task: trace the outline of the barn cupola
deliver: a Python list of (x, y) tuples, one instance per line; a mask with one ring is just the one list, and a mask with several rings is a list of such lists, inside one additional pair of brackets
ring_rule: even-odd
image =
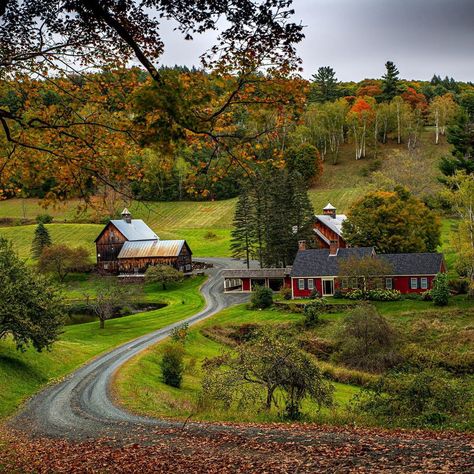
[(328, 215), (333, 218), (335, 219), (336, 217), (336, 208), (330, 203), (328, 203), (323, 209), (323, 213), (324, 215)]
[(131, 214), (127, 208), (126, 208), (122, 211), (121, 215), (123, 220), (128, 223), (131, 224), (132, 220), (132, 218)]

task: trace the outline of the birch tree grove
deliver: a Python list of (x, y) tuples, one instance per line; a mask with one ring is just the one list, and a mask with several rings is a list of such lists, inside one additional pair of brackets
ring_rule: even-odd
[(446, 133), (446, 128), (456, 115), (458, 107), (453, 98), (452, 94), (446, 94), (442, 96), (435, 97), (431, 103), (430, 108), (430, 117), (435, 126), (435, 143), (439, 145), (439, 139), (440, 135), (444, 136)]

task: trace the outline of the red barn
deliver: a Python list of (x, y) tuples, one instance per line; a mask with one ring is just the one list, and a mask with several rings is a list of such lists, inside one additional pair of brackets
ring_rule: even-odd
[(183, 272), (190, 272), (192, 268), (192, 252), (185, 240), (161, 240), (142, 219), (133, 219), (129, 211), (125, 208), (122, 214), (122, 219), (110, 221), (95, 240), (96, 245), (97, 265), (100, 271), (113, 274), (126, 273), (143, 274), (149, 266), (161, 264), (170, 265)]
[(324, 209), (322, 215), (315, 215), (315, 221), (313, 227), (315, 243), (321, 248), (329, 248), (331, 245), (337, 248), (344, 248), (348, 246), (342, 235), (342, 224), (347, 217), (343, 214), (337, 214), (337, 209), (329, 203)]

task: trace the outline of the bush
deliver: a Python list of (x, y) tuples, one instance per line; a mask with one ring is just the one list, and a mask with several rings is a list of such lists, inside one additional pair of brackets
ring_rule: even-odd
[(437, 306), (446, 306), (448, 303), (450, 294), (447, 274), (443, 273), (438, 273), (435, 278), (433, 283), (433, 287), (431, 291), (431, 295), (434, 303)]
[(184, 369), (184, 349), (182, 345), (174, 343), (176, 344), (169, 344), (165, 346), (163, 356), (161, 362), (161, 367), (163, 382), (168, 385), (173, 387), (180, 388), (181, 386)]
[(400, 300), (402, 296), (400, 291), (396, 290), (382, 289), (374, 289), (367, 292), (367, 299), (375, 301), (396, 301)]
[(47, 214), (36, 215), (36, 221), (37, 223), (48, 224), (52, 222), (53, 222), (53, 218), (51, 215)]
[(316, 299), (321, 298), (321, 294), (319, 293), (317, 289), (313, 289), (310, 294), (310, 299)]
[(426, 369), (420, 372), (407, 373), (399, 372), (389, 374), (383, 377), (373, 390), (368, 390), (359, 397), (357, 404), (359, 409), (386, 423), (414, 427), (423, 427), (438, 426), (457, 420), (466, 422), (472, 407), (473, 396), (467, 384), (460, 380), (452, 377), (446, 372), (439, 370)]
[(260, 286), (257, 286), (254, 291), (252, 295), (251, 302), (252, 307), (259, 309), (264, 309), (272, 306), (273, 302), (273, 293), (271, 289)]
[(204, 238), (207, 240), (214, 240), (218, 238), (217, 234), (211, 231), (207, 231), (204, 235)]
[(346, 293), (346, 298), (353, 300), (360, 300), (365, 299), (365, 295), (362, 289), (355, 289)]
[(333, 295), (333, 298), (338, 299), (340, 299), (344, 298), (344, 295), (341, 290), (337, 289), (337, 291), (336, 289)]
[(403, 296), (403, 299), (408, 300), (421, 301), (423, 298), (423, 294), (415, 293), (408, 293)]
[(432, 295), (430, 290), (427, 290), (421, 294), (421, 299), (424, 301), (431, 301), (433, 300)]
[(326, 308), (327, 304), (325, 300), (322, 298), (310, 303), (305, 305), (304, 310), (304, 323), (305, 327), (309, 328), (314, 327), (319, 324), (320, 320), (319, 318), (321, 314)]
[(292, 297), (292, 292), (291, 288), (287, 287), (282, 287), (279, 292), (280, 296), (285, 300), (290, 300)]
[(463, 278), (459, 278), (459, 279), (450, 280), (448, 283), (450, 291), (455, 294), (467, 294), (469, 289), (469, 282), (468, 280)]
[(347, 365), (354, 368), (372, 371), (379, 371), (395, 365), (398, 361), (399, 357), (396, 350), (397, 335), (384, 317), (378, 313), (377, 309), (371, 304), (366, 303), (358, 306), (348, 313), (344, 320), (342, 329), (337, 336), (338, 348), (338, 352), (334, 355), (334, 359)]

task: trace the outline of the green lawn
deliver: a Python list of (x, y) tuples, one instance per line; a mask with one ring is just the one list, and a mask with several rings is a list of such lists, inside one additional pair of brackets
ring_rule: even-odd
[[(248, 421), (276, 421), (280, 418), (275, 408), (269, 414), (264, 411), (245, 411), (235, 408), (227, 411), (213, 410), (200, 411), (196, 409), (196, 400), (200, 390), (203, 373), (201, 366), (204, 359), (218, 356), (227, 347), (201, 334), (201, 330), (214, 326), (242, 325), (247, 323), (284, 324), (301, 320), (301, 315), (283, 312), (272, 309), (264, 310), (248, 310), (245, 305), (239, 305), (227, 309), (194, 327), (190, 330), (186, 344), (186, 369), (182, 386), (179, 390), (162, 383), (160, 365), (163, 343), (158, 344), (131, 360), (117, 372), (115, 383), (115, 392), (122, 405), (134, 412), (147, 415), (184, 419), (191, 415), (195, 420)], [(340, 409), (360, 390), (356, 387), (345, 384), (335, 383), (335, 401)], [(309, 413), (316, 413), (316, 408), (312, 402), (304, 402), (303, 409)], [(325, 410), (321, 413), (326, 421), (338, 416), (337, 412)]]
[[(56, 342), (50, 352), (46, 351), (39, 354), (30, 348), (24, 353), (17, 352), (10, 339), (0, 341), (0, 418), (4, 418), (14, 412), (24, 399), (32, 395), (46, 384), (71, 372), (91, 358), (120, 344), (195, 314), (203, 307), (204, 302), (199, 289), (204, 280), (204, 276), (187, 280), (182, 285), (177, 285), (164, 292), (154, 285), (145, 287), (145, 298), (151, 301), (168, 303), (167, 307), (153, 311), (107, 321), (105, 330), (99, 330), (97, 322), (65, 327), (60, 340)], [(86, 289), (92, 291), (97, 283), (93, 281), (77, 281), (66, 294), (72, 299)]]

